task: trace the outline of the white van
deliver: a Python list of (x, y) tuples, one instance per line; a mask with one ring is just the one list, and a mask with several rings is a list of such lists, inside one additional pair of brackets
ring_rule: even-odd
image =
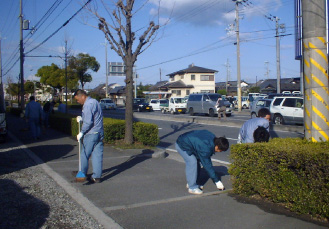
[(170, 112), (171, 114), (182, 113), (186, 113), (186, 98), (180, 97), (171, 97), (169, 101), (169, 105), (168, 107), (164, 107), (161, 109), (162, 113)]
[(106, 98), (105, 99), (101, 99), (100, 101), (100, 105), (102, 109), (116, 109), (116, 105), (113, 101), (112, 99)]

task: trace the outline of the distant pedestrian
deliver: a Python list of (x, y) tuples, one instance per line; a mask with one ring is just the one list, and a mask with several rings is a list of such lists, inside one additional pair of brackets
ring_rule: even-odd
[(42, 115), (42, 110), (41, 105), (37, 102), (35, 102), (35, 97), (33, 96), (30, 97), (30, 102), (26, 105), (25, 116), (29, 124), (29, 126), (31, 133), (33, 139), (35, 140), (40, 138), (41, 131)]
[(58, 108), (58, 112), (62, 113), (66, 113), (66, 108), (67, 110), (66, 104), (64, 104), (59, 100), (58, 102), (59, 104)]
[(223, 114), (223, 116), (226, 120), (226, 109), (225, 102), (220, 96), (217, 101), (216, 105), (218, 112), (218, 119), (221, 119), (221, 115)]
[(187, 132), (179, 136), (177, 140), (175, 145), (178, 152), (183, 158), (186, 164), (186, 168), (185, 171), (186, 175), (188, 192), (192, 194), (201, 194), (203, 193), (201, 185), (204, 184), (197, 184), (198, 177), (200, 172), (200, 163), (207, 172), (209, 176), (213, 181), (218, 189), (223, 190), (224, 186), (218, 177), (212, 165), (211, 156), (218, 152), (226, 151), (229, 147), (229, 141), (224, 137), (220, 137), (218, 138), (212, 133), (207, 130), (196, 130), (194, 131)]
[(82, 112), (82, 117), (78, 115), (77, 120), (78, 122), (82, 121), (83, 123), (80, 133), (77, 136), (77, 140), (82, 143), (81, 152), (81, 171), (86, 175), (88, 171), (88, 161), (91, 155), (92, 157), (93, 173), (90, 179), (91, 183), (99, 183), (102, 174), (103, 154), (103, 140), (104, 136), (103, 123), (103, 117), (102, 110), (98, 101), (88, 96), (85, 91), (79, 89), (75, 92), (74, 97), (79, 104), (83, 105)]
[(271, 118), (271, 116), (270, 112), (267, 108), (263, 108), (258, 111), (258, 117), (250, 119), (243, 124), (240, 130), (238, 138), (238, 143), (253, 143), (255, 142), (254, 135), (255, 130), (259, 127), (264, 127), (269, 133), (269, 122)]

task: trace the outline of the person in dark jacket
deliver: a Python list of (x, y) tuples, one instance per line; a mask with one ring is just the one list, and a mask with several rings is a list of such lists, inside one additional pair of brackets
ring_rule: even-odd
[(225, 137), (221, 137), (217, 138), (214, 134), (206, 130), (197, 130), (193, 131), (187, 132), (179, 136), (176, 142), (176, 148), (178, 152), (183, 158), (186, 164), (186, 175), (188, 192), (192, 194), (202, 194), (203, 192), (197, 183), (197, 179), (199, 174), (200, 167), (200, 163), (207, 172), (209, 176), (213, 181), (216, 185), (218, 189), (223, 190), (224, 188), (223, 184), (219, 179), (214, 169), (212, 164), (211, 157), (215, 152), (219, 152), (226, 151), (229, 147), (229, 142)]

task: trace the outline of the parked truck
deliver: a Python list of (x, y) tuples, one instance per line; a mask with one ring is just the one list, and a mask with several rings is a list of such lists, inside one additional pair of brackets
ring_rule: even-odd
[(187, 103), (186, 98), (180, 97), (171, 97), (169, 100), (169, 102), (168, 107), (162, 107), (161, 110), (162, 113), (170, 112), (171, 114), (184, 113), (182, 114), (186, 113), (186, 107)]

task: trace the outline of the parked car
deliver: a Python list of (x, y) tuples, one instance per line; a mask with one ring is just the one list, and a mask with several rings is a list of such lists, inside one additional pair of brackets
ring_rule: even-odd
[(133, 111), (137, 111), (140, 112), (145, 111), (149, 111), (149, 112), (153, 110), (152, 106), (149, 105), (144, 98), (135, 98), (133, 101)]
[(161, 109), (162, 113), (170, 112), (171, 114), (182, 113), (186, 113), (186, 98), (180, 97), (171, 97), (169, 101), (169, 105), (168, 107), (164, 107)]
[(270, 110), (270, 105), (272, 101), (272, 99), (256, 99), (253, 103), (251, 107), (250, 106), (250, 110), (251, 118), (254, 118), (258, 116), (258, 111), (263, 108), (268, 108), (266, 109)]
[(162, 108), (170, 106), (169, 105), (169, 101), (166, 99), (151, 99), (150, 104), (151, 105), (153, 110), (162, 110)]
[[(241, 101), (242, 99), (241, 103), (241, 107), (244, 109), (250, 108), (249, 107), (249, 100), (248, 96), (241, 96)], [(235, 96), (234, 105), (235, 108), (238, 108), (238, 105), (237, 96)]]
[(273, 118), (273, 123), (278, 124), (290, 123), (303, 124), (304, 120), (304, 114), (303, 105), (304, 101), (302, 97), (282, 96), (280, 97), (275, 97), (271, 103), (270, 107), (270, 111)]
[(112, 99), (104, 98), (106, 99), (101, 99), (100, 101), (100, 105), (102, 109), (116, 109), (116, 105), (113, 101)]
[[(222, 96), (220, 94), (212, 93), (202, 93), (198, 94), (190, 94), (188, 100), (187, 105), (187, 109), (190, 115), (194, 115), (196, 113), (200, 113), (207, 114), (212, 117), (219, 114), (218, 113), (216, 103), (218, 99), (218, 98)], [(232, 112), (232, 105), (229, 101), (225, 100), (226, 112), (226, 116), (231, 116)]]

